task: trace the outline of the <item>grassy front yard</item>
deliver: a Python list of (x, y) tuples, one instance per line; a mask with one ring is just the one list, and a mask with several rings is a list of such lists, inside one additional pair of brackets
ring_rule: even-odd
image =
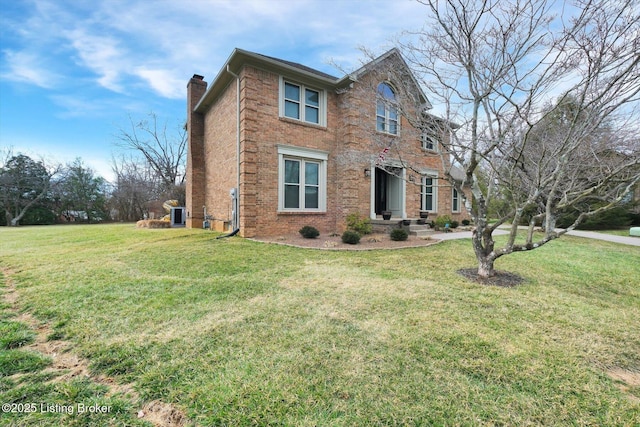
[[(362, 252), (333, 252), (299, 249), (258, 243), (236, 238), (217, 240), (203, 230), (147, 230), (121, 225), (0, 228), (0, 266), (16, 285), (19, 307), (52, 327), (52, 338), (72, 341), (76, 353), (89, 360), (92, 371), (134, 386), (140, 401), (160, 400), (174, 405), (199, 425), (311, 425), (640, 425), (640, 286), (640, 252), (639, 248), (566, 237), (537, 250), (499, 259), (497, 268), (519, 273), (527, 282), (514, 288), (485, 287), (467, 282), (454, 271), (475, 265), (469, 241), (450, 241), (428, 248)], [(35, 386), (1, 372), (0, 401), (28, 401), (30, 394), (20, 388)], [(24, 415), (1, 413), (0, 423), (24, 420)], [(133, 421), (141, 401), (127, 407)]]

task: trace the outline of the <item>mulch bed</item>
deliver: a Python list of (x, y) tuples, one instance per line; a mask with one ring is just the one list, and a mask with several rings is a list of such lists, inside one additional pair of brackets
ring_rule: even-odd
[(477, 268), (468, 268), (459, 270), (456, 272), (469, 280), (483, 285), (503, 287), (507, 288), (514, 287), (524, 282), (526, 280), (519, 275), (509, 272), (496, 270), (494, 276), (487, 278), (480, 278), (477, 273)]
[(440, 240), (425, 238), (419, 238), (411, 235), (407, 241), (394, 241), (390, 239), (389, 234), (378, 234), (376, 233), (362, 236), (359, 244), (353, 245), (342, 243), (340, 235), (323, 235), (314, 239), (305, 239), (298, 233), (286, 235), (273, 237), (258, 237), (251, 239), (256, 241), (286, 245), (303, 248), (330, 250), (362, 250), (393, 249), (423, 247), (432, 245), (438, 243)]

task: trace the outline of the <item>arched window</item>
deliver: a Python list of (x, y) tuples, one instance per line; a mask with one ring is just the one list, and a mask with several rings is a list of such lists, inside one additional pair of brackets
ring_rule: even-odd
[(398, 131), (398, 111), (396, 101), (396, 94), (392, 87), (386, 83), (379, 83), (377, 90), (376, 127), (378, 131), (387, 133), (397, 135)]

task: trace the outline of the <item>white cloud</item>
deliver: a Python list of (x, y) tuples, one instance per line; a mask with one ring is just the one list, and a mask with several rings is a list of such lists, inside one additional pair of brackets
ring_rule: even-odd
[[(34, 78), (38, 67), (32, 67), (35, 58), (54, 58), (61, 70), (76, 65), (76, 71), (68, 70), (70, 79), (73, 72), (89, 71), (95, 75), (97, 85), (118, 93), (129, 93), (142, 79), (152, 91), (165, 98), (173, 99), (184, 96), (185, 79), (195, 72), (214, 76), (233, 49), (238, 47), (299, 62), (336, 74), (336, 70), (326, 65), (330, 57), (349, 69), (357, 66), (359, 54), (357, 47), (362, 45), (377, 50), (401, 30), (419, 26), (422, 5), (410, 1), (394, 2), (392, 7), (382, 0), (340, 1), (191, 0), (177, 1), (167, 0), (147, 1), (113, 0), (94, 3), (41, 0), (34, 2), (33, 15), (24, 21), (20, 35), (25, 42), (22, 47), (22, 63), (16, 62), (14, 76), (21, 76), (26, 81)], [(41, 78), (31, 83), (44, 85)], [(48, 36), (34, 43), (42, 33)]]
[(183, 78), (176, 76), (176, 73), (170, 70), (162, 69), (152, 69), (144, 67), (139, 67), (135, 69), (134, 73), (146, 81), (151, 88), (162, 97), (173, 99), (182, 99), (185, 95), (185, 87), (186, 85)]
[(57, 113), (57, 118), (66, 119), (81, 117), (94, 117), (102, 115), (107, 109), (103, 100), (89, 99), (85, 97), (72, 94), (58, 94), (50, 96), (50, 99), (60, 108)]
[(61, 80), (60, 76), (50, 70), (45, 64), (46, 59), (33, 53), (21, 51), (5, 50), (3, 52), (5, 59), (7, 71), (2, 72), (0, 77), (12, 81), (31, 84), (46, 89), (52, 89)]
[(127, 50), (121, 46), (121, 42), (113, 37), (90, 34), (86, 29), (79, 28), (65, 34), (76, 51), (78, 64), (92, 71), (99, 76), (97, 80), (100, 85), (115, 92), (123, 92), (123, 86), (120, 80), (123, 73), (127, 68)]

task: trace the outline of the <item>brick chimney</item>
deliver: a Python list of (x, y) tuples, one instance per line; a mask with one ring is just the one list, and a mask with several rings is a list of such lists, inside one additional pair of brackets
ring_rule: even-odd
[(187, 127), (188, 143), (186, 177), (186, 209), (187, 213), (186, 226), (190, 228), (202, 228), (204, 219), (205, 191), (205, 171), (206, 165), (204, 159), (204, 118), (202, 113), (198, 113), (194, 111), (195, 107), (203, 96), (207, 88), (207, 83), (202, 75), (194, 74), (187, 86)]

